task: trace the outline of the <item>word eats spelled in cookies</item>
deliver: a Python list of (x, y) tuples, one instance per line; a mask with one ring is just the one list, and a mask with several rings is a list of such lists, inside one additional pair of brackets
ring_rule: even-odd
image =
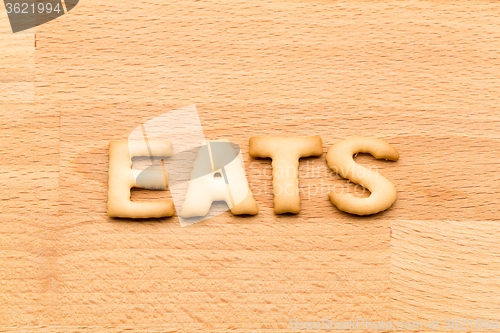
[[(224, 201), (233, 214), (245, 214), (254, 215), (258, 213), (258, 208), (251, 191), (244, 171), (235, 151), (227, 140), (204, 140), (198, 150), (180, 214), (183, 219), (206, 215), (214, 201)], [(108, 215), (112, 217), (146, 218), (172, 216), (175, 209), (172, 201), (146, 202), (134, 202), (130, 200), (130, 187), (138, 187), (154, 189), (166, 189), (168, 185), (168, 175), (162, 158), (156, 168), (149, 168), (148, 172), (138, 177), (132, 167), (132, 157), (137, 156), (161, 157), (168, 158), (172, 153), (172, 144), (167, 140), (151, 140), (147, 144), (128, 141), (111, 141), (109, 150), (110, 162), (109, 174)], [(357, 136), (339, 141), (328, 150), (326, 160), (329, 167), (343, 177), (368, 189), (371, 193), (369, 197), (362, 198), (347, 194), (329, 193), (329, 200), (340, 210), (355, 215), (372, 215), (387, 209), (396, 201), (396, 188), (390, 181), (377, 172), (360, 166), (352, 159), (356, 153), (368, 153), (378, 159), (397, 161), (400, 157), (395, 148), (384, 140)], [(250, 137), (249, 154), (255, 158), (272, 158), (273, 178), (274, 210), (276, 214), (291, 213), (296, 214), (300, 213), (299, 179), (299, 158), (322, 155), (322, 139), (318, 136), (312, 137)]]

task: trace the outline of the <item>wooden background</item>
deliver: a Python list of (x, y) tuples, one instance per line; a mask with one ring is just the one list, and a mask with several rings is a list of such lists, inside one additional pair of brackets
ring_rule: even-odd
[[(126, 330), (160, 332), (286, 332), (292, 318), (299, 321), (364, 319), (398, 322), (454, 319), (500, 319), (500, 213), (500, 131), (500, 9), (495, 1), (372, 1), (211, 1), (83, 0), (71, 13), (47, 24), (19, 34), (11, 34), (2, 2), (0, 6), (0, 177), (0, 332), (121, 332)], [(228, 138), (242, 147), (248, 177), (261, 212), (255, 217), (234, 217), (230, 213), (181, 229), (176, 217), (148, 221), (114, 220), (106, 217), (108, 141), (124, 139), (139, 124), (158, 115), (193, 103), (197, 106), (207, 139)], [(269, 160), (252, 160), (248, 155), (248, 138), (258, 135), (297, 136), (321, 135), (325, 152), (336, 141), (357, 134), (387, 139), (402, 155), (398, 162), (379, 161), (367, 156), (357, 156), (358, 163), (376, 168), (398, 188), (398, 199), (391, 209), (375, 216), (359, 218), (337, 211), (326, 198), (331, 186), (347, 186), (346, 181), (328, 174), (324, 156), (301, 161), (302, 212), (296, 216), (273, 215)], [(134, 200), (168, 197), (169, 193), (138, 191), (133, 191)]]

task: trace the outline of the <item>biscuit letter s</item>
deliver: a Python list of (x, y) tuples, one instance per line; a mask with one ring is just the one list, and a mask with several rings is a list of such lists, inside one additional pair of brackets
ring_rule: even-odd
[(363, 167), (354, 162), (353, 155), (359, 153), (368, 153), (379, 159), (383, 159), (395, 161), (399, 159), (399, 154), (390, 144), (382, 140), (374, 138), (358, 137), (353, 137), (341, 141), (333, 145), (329, 150), (326, 157), (328, 165), (332, 170), (337, 172), (340, 176), (346, 178), (355, 183), (361, 184), (372, 193), (368, 198), (355, 197), (349, 194), (341, 194), (330, 192), (329, 197), (331, 201), (338, 209), (352, 214), (361, 215), (367, 215), (374, 214), (387, 209), (393, 204), (396, 199), (396, 189), (392, 183), (377, 172)]
[(250, 145), (249, 154), (253, 157), (272, 158), (273, 178), (274, 206), (275, 214), (292, 213), (296, 214), (300, 212), (300, 202), (298, 176), (299, 159), (302, 157), (315, 156), (320, 156), (322, 153), (322, 139), (318, 136), (313, 137), (298, 137), (292, 138), (270, 137), (254, 137), (250, 138)]

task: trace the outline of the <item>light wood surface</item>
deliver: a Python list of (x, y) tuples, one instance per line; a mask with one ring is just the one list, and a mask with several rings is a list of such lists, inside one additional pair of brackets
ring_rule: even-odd
[[(500, 252), (499, 248), (500, 158), (500, 10), (497, 2), (377, 1), (282, 1), (226, 2), (172, 1), (166, 2), (84, 0), (69, 14), (24, 34), (10, 34), (4, 13), (0, 13), (0, 144), (1, 213), (0, 234), (0, 332), (121, 332), (125, 330), (151, 332), (290, 332), (290, 319), (304, 321), (361, 319), (394, 323), (467, 318), (500, 320)], [(109, 140), (123, 140), (136, 126), (162, 113), (195, 103), (207, 139), (227, 138), (241, 146), (249, 180), (261, 213), (254, 217), (235, 217), (228, 213), (182, 229), (176, 217), (143, 221), (109, 219), (106, 214)], [(387, 139), (402, 156), (398, 162), (379, 161), (362, 154), (355, 161), (376, 169), (395, 184), (399, 198), (390, 210), (374, 216), (360, 218), (339, 212), (328, 200), (327, 191), (334, 186), (355, 187), (328, 173), (324, 155), (333, 142), (356, 134)], [(324, 156), (301, 160), (302, 212), (298, 215), (273, 215), (270, 162), (248, 157), (248, 138), (259, 135), (288, 136), (322, 136)], [(134, 190), (133, 200), (167, 198), (171, 194)], [(468, 331), (493, 331), (475, 328)]]
[(20, 102), (25, 103), (34, 102), (35, 76), (35, 28), (14, 34), (12, 33), (3, 0), (0, 4), (0, 103), (10, 102), (13, 103)]

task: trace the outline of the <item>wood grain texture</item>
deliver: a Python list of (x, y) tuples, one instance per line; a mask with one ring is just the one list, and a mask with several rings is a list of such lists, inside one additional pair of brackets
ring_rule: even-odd
[[(485, 221), (466, 222), (448, 221), (401, 221), (392, 223), (391, 262), (391, 296), (394, 311), (393, 316), (399, 320), (428, 318), (495, 318), (498, 314), (498, 307), (500, 296), (497, 289), (499, 284), (498, 271), (500, 267), (500, 260), (498, 244), (498, 236), (500, 227), (497, 222)], [(465, 308), (465, 304), (475, 304)]]
[(2, 133), (0, 140), (1, 148), (0, 152), (1, 166), (0, 177), (3, 189), (0, 194), (0, 209), (3, 213), (16, 214), (21, 211), (28, 216), (43, 215), (47, 214), (57, 216), (58, 212), (59, 137), (59, 111), (47, 109), (35, 104), (15, 104), (5, 103), (0, 105), (1, 110), (0, 117), (0, 129)]
[(0, 4), (0, 103), (34, 103), (35, 77), (35, 28), (24, 31), (13, 35), (3, 1)]
[[(500, 295), (498, 239), (500, 112), (500, 12), (496, 2), (380, 1), (286, 1), (222, 2), (174, 1), (166, 3), (127, 0), (119, 2), (83, 1), (69, 14), (36, 29), (34, 105), (0, 99), (1, 156), (2, 178), (0, 238), (0, 332), (120, 332), (128, 330), (155, 332), (289, 332), (291, 319), (302, 321), (365, 319), (399, 322), (454, 318), (497, 319)], [(236, 217), (227, 212), (215, 218), (182, 229), (176, 217), (143, 221), (107, 218), (108, 141), (121, 140), (144, 121), (195, 102), (207, 139), (227, 138), (242, 148), (248, 179), (261, 213), (255, 217)], [(395, 184), (399, 198), (390, 210), (370, 217), (355, 217), (338, 211), (327, 199), (328, 190), (341, 187), (355, 194), (357, 188), (329, 172), (325, 160), (326, 150), (338, 140), (354, 135), (374, 136), (389, 141), (402, 155), (398, 162), (379, 161), (363, 154), (355, 158), (358, 163), (378, 170)], [(273, 214), (270, 160), (248, 157), (248, 138), (259, 135), (323, 137), (324, 155), (300, 160), (301, 214), (280, 216)], [(169, 198), (171, 193), (136, 190), (132, 195), (134, 200)], [(0, 56), (0, 67), (17, 68)]]

